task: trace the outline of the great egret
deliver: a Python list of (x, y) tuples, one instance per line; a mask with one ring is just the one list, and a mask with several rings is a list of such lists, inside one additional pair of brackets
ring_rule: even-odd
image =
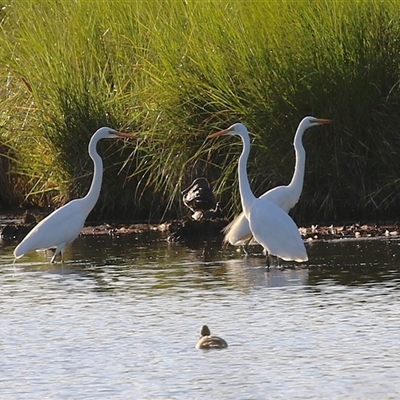
[(197, 343), (196, 346), (197, 349), (209, 350), (210, 349), (220, 349), (227, 348), (228, 346), (227, 342), (223, 339), (219, 337), (215, 336), (211, 336), (211, 334), (210, 330), (207, 325), (203, 325), (200, 330), (200, 338)]
[(69, 244), (78, 236), (82, 229), (85, 221), (88, 215), (95, 205), (99, 197), (102, 182), (103, 170), (103, 165), (102, 160), (97, 152), (96, 147), (99, 140), (105, 138), (116, 138), (123, 137), (132, 138), (132, 136), (107, 127), (102, 127), (95, 132), (91, 138), (88, 148), (88, 152), (94, 164), (94, 171), (91, 186), (85, 197), (73, 200), (53, 212), (41, 221), (34, 227), (14, 250), (14, 257), (17, 259), (29, 252), (36, 250), (55, 248), (55, 252), (51, 260), (52, 264), (57, 256), (60, 252), (62, 261), (64, 261), (64, 249)]
[[(291, 182), (286, 186), (278, 186), (269, 190), (259, 198), (265, 199), (275, 204), (281, 208), (287, 213), (296, 205), (300, 197), (303, 187), (305, 166), (306, 154), (302, 141), (303, 135), (306, 130), (314, 126), (325, 124), (329, 124), (331, 120), (325, 119), (321, 119), (309, 116), (302, 119), (296, 131), (293, 144), (294, 146), (296, 159), (294, 173)], [(243, 245), (249, 242), (252, 237), (248, 221), (242, 211), (224, 230), (225, 234), (224, 241), (236, 246)]]
[(242, 123), (237, 123), (226, 129), (207, 136), (211, 138), (224, 135), (237, 135), (241, 137), (243, 144), (243, 150), (239, 159), (238, 167), (239, 181), (239, 187), (244, 214), (249, 223), (250, 230), (256, 241), (263, 246), (267, 254), (276, 256), (286, 261), (293, 261), (302, 262), (308, 260), (307, 252), (297, 227), (291, 217), (275, 204), (265, 199), (256, 198), (251, 190), (247, 174), (247, 162), (250, 151), (250, 140), (247, 128)]

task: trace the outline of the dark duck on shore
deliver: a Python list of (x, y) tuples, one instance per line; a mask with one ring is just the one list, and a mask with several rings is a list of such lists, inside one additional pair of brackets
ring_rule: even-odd
[(219, 202), (217, 202), (207, 178), (196, 178), (190, 186), (181, 192), (183, 196), (183, 202), (193, 213), (190, 217), (186, 217), (181, 220), (173, 221), (168, 227), (170, 234), (167, 240), (171, 242), (188, 242), (195, 241), (199, 242), (205, 240), (213, 239), (222, 240), (223, 236), (222, 231), (229, 222), (223, 218), (221, 207)]
[(197, 343), (196, 346), (197, 349), (209, 350), (212, 349), (220, 349), (227, 348), (228, 346), (227, 342), (223, 339), (219, 337), (215, 336), (212, 336), (210, 330), (207, 325), (203, 325), (200, 330), (200, 338)]
[(216, 199), (209, 183), (206, 178), (196, 178), (189, 187), (182, 191), (184, 205), (194, 212), (191, 218), (199, 220), (203, 218), (203, 213), (216, 207)]

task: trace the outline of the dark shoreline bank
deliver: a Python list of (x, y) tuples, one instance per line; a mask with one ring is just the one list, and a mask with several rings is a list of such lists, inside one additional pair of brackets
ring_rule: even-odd
[[(82, 231), (81, 235), (110, 235), (114, 236), (138, 234), (149, 232), (164, 234), (169, 238), (175, 234), (171, 241), (185, 241), (176, 233), (184, 228), (184, 233), (189, 227), (189, 234), (191, 239), (195, 239), (204, 240), (208, 237), (222, 241), (223, 237), (221, 230), (228, 222), (227, 220), (218, 219), (214, 220), (208, 220), (197, 222), (186, 217), (182, 219), (159, 223), (129, 223), (113, 222), (99, 223), (88, 221)], [(396, 222), (356, 223), (336, 223), (328, 225), (308, 224), (300, 225), (299, 229), (304, 240), (307, 241), (322, 240), (372, 238), (395, 238), (400, 236), (400, 224)], [(30, 221), (26, 223), (27, 215), (33, 215), (39, 220), (47, 214), (40, 211), (26, 212), (22, 211), (6, 212), (0, 215), (0, 230), (3, 231), (5, 227), (19, 227), (23, 228), (20, 236), (24, 236), (36, 223), (35, 221)]]

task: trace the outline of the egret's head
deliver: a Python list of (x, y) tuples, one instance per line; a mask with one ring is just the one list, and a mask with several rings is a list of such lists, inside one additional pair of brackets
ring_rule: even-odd
[(317, 118), (310, 116), (306, 116), (308, 117), (303, 118), (299, 125), (299, 129), (304, 129), (304, 130), (314, 126), (326, 124), (330, 124), (331, 122), (331, 120), (327, 119), (323, 119)]
[(228, 128), (209, 135), (207, 138), (212, 138), (224, 135), (235, 135), (244, 136), (248, 135), (248, 131), (245, 125), (244, 125), (240, 123), (235, 123)]

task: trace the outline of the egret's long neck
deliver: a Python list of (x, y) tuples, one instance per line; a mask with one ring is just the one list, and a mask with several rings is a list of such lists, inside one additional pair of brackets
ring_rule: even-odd
[(96, 147), (99, 139), (95, 137), (92, 137), (89, 143), (88, 150), (90, 156), (93, 161), (94, 167), (93, 177), (92, 182), (90, 188), (88, 192), (84, 198), (82, 198), (82, 201), (85, 206), (87, 213), (91, 211), (96, 203), (99, 197), (102, 183), (103, 171), (103, 163), (101, 158), (97, 152)]
[(288, 186), (295, 192), (298, 192), (300, 197), (303, 187), (305, 170), (305, 165), (306, 153), (302, 141), (303, 136), (305, 129), (298, 129), (295, 135), (294, 141), (295, 155), (296, 158), (294, 174), (290, 183)]
[(240, 190), (242, 206), (246, 218), (249, 218), (250, 209), (255, 197), (251, 190), (251, 189), (247, 173), (247, 163), (250, 151), (250, 139), (248, 135), (240, 135), (242, 139), (243, 144), (243, 148), (238, 164), (239, 190)]

